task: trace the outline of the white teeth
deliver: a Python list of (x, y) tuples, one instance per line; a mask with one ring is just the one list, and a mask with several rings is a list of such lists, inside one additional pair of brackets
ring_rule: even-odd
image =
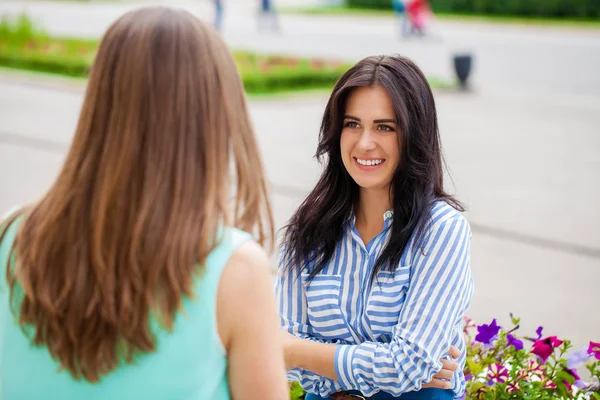
[(378, 165), (382, 163), (383, 161), (382, 159), (370, 160), (364, 160), (357, 158), (357, 162), (362, 165), (369, 166)]

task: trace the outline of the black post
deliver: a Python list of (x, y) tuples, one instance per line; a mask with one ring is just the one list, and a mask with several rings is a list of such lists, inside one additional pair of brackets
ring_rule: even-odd
[(471, 54), (466, 53), (464, 54), (458, 54), (453, 57), (454, 65), (455, 72), (458, 78), (461, 90), (466, 90), (468, 87), (467, 83), (471, 70), (473, 61), (472, 60), (473, 58)]

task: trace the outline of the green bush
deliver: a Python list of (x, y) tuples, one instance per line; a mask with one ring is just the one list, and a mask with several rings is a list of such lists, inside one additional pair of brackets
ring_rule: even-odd
[[(470, 14), (478, 14), (535, 17), (568, 18), (600, 19), (600, 0), (429, 0), (434, 12), (440, 12)], [(347, 0), (347, 6), (355, 8), (391, 9), (392, 0)]]
[[(36, 27), (27, 16), (23, 15), (14, 21), (7, 18), (0, 19), (0, 66), (52, 73), (75, 77), (87, 77), (99, 43), (91, 40), (52, 38)], [(316, 59), (299, 59), (294, 57), (270, 56), (241, 51), (234, 51), (234, 57), (242, 78), (247, 93), (264, 93), (333, 87), (336, 81), (350, 66), (342, 63)]]
[(379, 9), (392, 9), (392, 0), (347, 0), (347, 4), (349, 7), (356, 8)]

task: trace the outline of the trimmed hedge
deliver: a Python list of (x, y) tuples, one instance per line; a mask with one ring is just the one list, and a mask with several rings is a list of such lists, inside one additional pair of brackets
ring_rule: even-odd
[[(308, 62), (302, 62), (296, 67), (278, 67), (269, 72), (261, 72), (251, 69), (245, 70), (240, 67), (241, 75), (245, 90), (251, 94), (294, 91), (311, 89), (332, 88), (337, 80), (349, 67), (349, 65), (333, 66), (325, 64), (318, 67), (311, 67)], [(26, 70), (52, 73), (66, 76), (86, 78), (93, 61), (84, 58), (53, 55), (32, 52), (8, 51), (0, 47), (0, 66)], [(248, 55), (252, 54), (238, 51), (235, 56)]]
[[(51, 73), (74, 77), (87, 77), (97, 50), (98, 41), (90, 40), (51, 38), (35, 26), (27, 16), (23, 15), (14, 22), (4, 18), (0, 20), (0, 66)], [(242, 51), (234, 51), (233, 54), (242, 78), (245, 89), (248, 93), (265, 93), (303, 90), (307, 89), (332, 88), (337, 79), (351, 66), (340, 62), (316, 59), (301, 59), (293, 57), (271, 56)]]
[[(430, 0), (431, 6), (435, 12), (441, 12), (465, 14), (474, 14), (516, 16), (535, 17), (566, 18), (600, 19), (600, 0)], [(355, 8), (386, 9), (391, 9), (393, 0), (346, 0), (348, 6)]]

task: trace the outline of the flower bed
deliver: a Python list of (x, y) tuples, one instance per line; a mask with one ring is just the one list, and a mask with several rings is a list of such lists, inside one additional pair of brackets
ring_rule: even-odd
[[(27, 16), (23, 15), (14, 21), (4, 18), (0, 22), (0, 66), (52, 73), (75, 77), (86, 77), (94, 59), (99, 42), (94, 40), (53, 38), (35, 26)], [(303, 90), (308, 89), (332, 88), (339, 76), (351, 66), (335, 60), (305, 59), (292, 57), (263, 55), (242, 51), (234, 51), (233, 53), (247, 93), (262, 93)]]
[[(470, 320), (466, 320), (465, 333), (467, 344), (467, 363), (465, 369), (465, 379), (467, 379), (466, 399), (591, 399), (600, 400), (600, 343), (590, 342), (587, 348), (571, 351), (573, 347), (569, 340), (562, 340), (554, 336), (544, 336), (542, 327), (538, 327), (535, 335), (524, 337), (517, 336), (520, 319), (512, 318), (513, 327), (508, 330), (498, 326), (495, 318), (491, 323), (477, 326)], [(583, 374), (587, 375), (586, 380), (582, 379)], [(526, 342), (532, 345), (526, 347)]]
[[(465, 366), (466, 392), (463, 399), (489, 400), (519, 400), (581, 399), (600, 400), (600, 343), (592, 342), (585, 348), (572, 351), (572, 344), (567, 340), (562, 340), (554, 336), (543, 336), (543, 327), (538, 327), (535, 334), (528, 338), (517, 335), (520, 319), (512, 318), (513, 327), (507, 330), (497, 325), (495, 318), (490, 324), (475, 325), (472, 320), (467, 319), (464, 330), (467, 346), (467, 361)], [(296, 382), (291, 387), (290, 396), (293, 400), (302, 398), (302, 391)]]

